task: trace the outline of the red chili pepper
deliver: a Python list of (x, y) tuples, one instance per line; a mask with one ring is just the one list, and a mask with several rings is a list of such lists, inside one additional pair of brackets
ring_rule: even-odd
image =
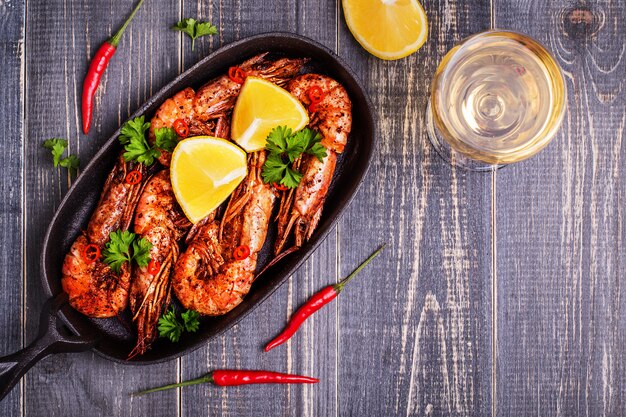
[(140, 0), (122, 26), (114, 36), (101, 45), (91, 62), (83, 84), (82, 107), (82, 113), (83, 131), (86, 135), (90, 129), (92, 119), (93, 105), (93, 99), (101, 78), (108, 65), (109, 61), (116, 51), (119, 41), (125, 30), (142, 4), (144, 0)]
[(205, 383), (211, 383), (220, 386), (233, 386), (253, 384), (266, 384), (270, 383), (279, 384), (306, 383), (318, 383), (319, 379), (306, 376), (287, 374), (261, 370), (215, 370), (203, 376), (195, 379), (142, 391), (132, 394), (134, 396), (180, 387)]
[(133, 170), (129, 172), (128, 173), (125, 178), (125, 182), (130, 185), (134, 185), (140, 183), (142, 179), (143, 175), (142, 174), (139, 170)]
[(160, 271), (161, 265), (161, 263), (157, 261), (151, 259), (147, 267), (148, 274), (155, 275)]
[(176, 119), (173, 124), (173, 128), (178, 136), (182, 138), (186, 138), (189, 134), (189, 128), (187, 122), (183, 119)]
[(355, 276), (372, 260), (382, 251), (385, 245), (383, 245), (362, 263), (349, 275), (338, 283), (325, 287), (314, 295), (294, 313), (284, 330), (274, 339), (267, 344), (265, 348), (266, 352), (284, 343), (293, 336), (306, 319), (338, 296), (348, 282)]
[(305, 91), (305, 95), (308, 97), (311, 102), (308, 107), (309, 112), (312, 113), (316, 112), (319, 104), (325, 97), (324, 91), (318, 86), (312, 86)]
[(252, 384), (256, 384), (277, 383), (281, 384), (298, 383), (318, 383), (318, 379), (306, 376), (279, 373), (275, 372), (254, 370), (250, 371), (228, 370), (216, 370), (210, 373), (212, 380), (211, 382), (219, 386), (232, 386)]
[(89, 263), (91, 263), (95, 261), (100, 258), (101, 254), (100, 249), (97, 245), (93, 244), (88, 244), (84, 249), (82, 255), (84, 260), (88, 262)]
[(315, 102), (318, 103), (322, 101), (324, 99), (325, 95), (324, 91), (318, 86), (312, 86), (305, 91), (305, 93), (310, 100), (311, 102)]
[(311, 113), (315, 113), (317, 111), (319, 102), (312, 102), (308, 107), (308, 111)]
[(278, 190), (280, 191), (284, 191), (288, 189), (289, 188), (284, 185), (276, 183), (273, 183), (273, 187)]
[(233, 254), (234, 259), (238, 261), (246, 259), (250, 254), (250, 248), (246, 245), (241, 245), (234, 249)]
[(246, 78), (246, 74), (244, 70), (239, 67), (235, 66), (234, 67), (230, 67), (228, 71), (228, 75), (231, 81), (232, 81), (239, 84), (243, 84), (244, 83)]

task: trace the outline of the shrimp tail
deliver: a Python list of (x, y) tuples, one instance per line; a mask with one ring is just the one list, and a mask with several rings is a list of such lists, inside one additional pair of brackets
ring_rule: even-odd
[(153, 176), (146, 185), (138, 203), (134, 221), (134, 231), (140, 236), (151, 243), (150, 253), (150, 264), (133, 269), (130, 296), (130, 305), (138, 335), (136, 347), (130, 353), (129, 358), (145, 353), (150, 347), (157, 335), (158, 320), (169, 303), (171, 282), (170, 275), (173, 265), (177, 262), (179, 255), (179, 242), (189, 228), (190, 224), (183, 214), (174, 197), (167, 169), (163, 170)]
[(170, 282), (169, 275), (172, 264), (172, 259), (176, 257), (177, 248), (167, 257), (167, 261), (162, 264), (160, 270), (154, 277), (149, 289), (144, 296), (132, 319), (135, 323), (137, 328), (137, 341), (135, 346), (128, 356), (128, 360), (138, 355), (143, 355), (149, 348), (155, 339), (157, 334), (155, 330), (158, 324), (158, 320), (161, 316), (168, 302), (170, 295)]

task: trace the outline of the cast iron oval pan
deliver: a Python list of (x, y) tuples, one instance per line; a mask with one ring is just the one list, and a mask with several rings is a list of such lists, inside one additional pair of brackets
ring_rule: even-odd
[[(303, 72), (316, 72), (329, 75), (337, 80), (346, 88), (353, 103), (353, 127), (347, 146), (340, 157), (329, 191), (320, 223), (311, 240), (299, 250), (281, 260), (258, 276), (249, 294), (240, 305), (227, 314), (219, 317), (202, 317), (199, 332), (185, 334), (177, 344), (159, 337), (147, 353), (130, 361), (125, 360), (135, 343), (135, 335), (128, 311), (121, 318), (91, 319), (72, 309), (67, 303), (61, 287), (61, 268), (64, 257), (76, 237), (85, 229), (91, 214), (97, 203), (106, 177), (110, 171), (121, 148), (118, 142), (119, 130), (107, 141), (77, 179), (60, 205), (49, 226), (43, 245), (41, 264), (43, 288), (50, 298), (44, 307), (41, 317), (39, 337), (30, 346), (10, 356), (0, 359), (0, 398), (4, 397), (27, 370), (38, 360), (52, 353), (79, 351), (91, 348), (107, 359), (126, 364), (149, 364), (171, 360), (193, 351), (229, 328), (248, 314), (301, 266), (331, 230), (355, 194), (367, 171), (375, 147), (374, 122), (370, 102), (354, 74), (340, 58), (327, 48), (309, 39), (297, 35), (284, 33), (271, 33), (253, 36), (230, 44), (211, 54), (167, 85), (139, 109), (132, 117), (143, 115), (149, 120), (162, 102), (187, 86), (198, 87), (207, 81), (226, 72), (230, 66), (237, 65), (252, 56), (265, 51), (282, 56), (309, 57), (311, 61)], [(259, 269), (269, 261), (271, 246), (275, 236), (275, 225), (271, 225), (264, 248), (259, 257)]]

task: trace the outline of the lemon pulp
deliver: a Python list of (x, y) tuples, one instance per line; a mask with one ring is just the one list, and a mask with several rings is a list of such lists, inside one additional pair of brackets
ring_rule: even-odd
[(190, 221), (195, 223), (207, 216), (221, 204), (235, 189), (247, 174), (247, 155), (243, 150), (226, 140), (207, 136), (200, 136), (184, 139), (178, 143), (172, 155), (170, 170), (171, 181), (174, 193), (179, 204)]
[(341, 0), (347, 25), (354, 37), (368, 52), (381, 59), (391, 60), (403, 58), (418, 50), (426, 41), (428, 34), (428, 23), (426, 15), (420, 3), (416, 0)]
[(268, 81), (255, 77), (247, 77), (239, 95), (233, 111), (232, 124), (232, 139), (249, 153), (265, 148), (266, 139), (271, 130), (278, 126), (286, 126), (296, 131), (305, 127), (309, 121), (308, 113), (301, 102), (284, 89)]

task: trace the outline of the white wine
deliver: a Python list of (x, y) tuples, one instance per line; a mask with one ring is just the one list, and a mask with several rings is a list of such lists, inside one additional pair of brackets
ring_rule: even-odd
[(428, 114), (431, 139), (440, 152), (444, 147), (454, 155), (455, 151), (461, 154), (451, 157), (457, 161), (468, 159), (475, 164), (464, 164), (477, 169), (488, 166), (517, 162), (532, 156), (548, 144), (560, 126), (565, 109), (566, 97), (565, 83), (559, 66), (542, 45), (524, 35), (506, 31), (488, 31), (470, 37), (449, 51), (439, 65), (433, 81)]

